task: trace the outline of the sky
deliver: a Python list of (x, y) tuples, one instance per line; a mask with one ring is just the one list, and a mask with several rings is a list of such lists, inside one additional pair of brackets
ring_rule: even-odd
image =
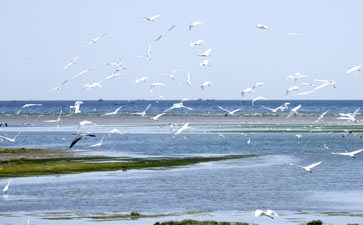
[[(177, 0), (173, 1), (161, 0), (134, 0), (130, 1), (108, 0), (64, 0), (60, 1), (38, 0), (4, 0), (0, 9), (1, 40), (0, 45), (0, 75), (1, 79), (0, 100), (93, 100), (100, 99), (109, 100), (164, 99), (242, 99), (241, 91), (253, 86), (255, 82), (265, 82), (264, 86), (256, 88), (254, 92), (246, 95), (244, 99), (251, 99), (260, 96), (270, 99), (362, 99), (363, 72), (345, 74), (349, 67), (363, 65), (363, 32), (361, 23), (363, 19), (363, 0), (255, 0), (235, 1)], [(328, 87), (320, 89), (307, 96), (296, 95), (297, 93), (312, 90), (307, 84), (314, 79), (331, 80), (336, 81), (336, 88)], [(294, 81), (285, 78), (295, 72), (308, 76), (296, 82), (300, 90), (286, 95), (286, 89), (294, 85)], [(130, 69), (120, 71), (120, 76), (110, 80), (103, 79), (114, 72), (116, 68), (106, 63), (122, 60), (123, 66)], [(83, 85), (101, 81), (101, 88), (86, 90)], [(201, 46), (190, 47), (190, 43), (202, 38), (206, 42)], [(189, 31), (188, 27), (191, 21), (201, 21), (201, 25)], [(155, 39), (174, 24), (176, 26), (156, 43)], [(169, 73), (178, 68), (174, 80), (160, 73)], [(86, 47), (87, 42), (105, 33), (95, 44)], [(151, 78), (144, 83), (135, 84), (135, 80), (143, 76)], [(153, 83), (164, 83), (164, 87), (155, 87), (152, 94), (149, 87)], [(148, 46), (151, 45), (151, 60), (138, 56), (147, 54)], [(77, 63), (65, 69), (63, 67), (78, 55)], [(93, 69), (82, 76), (72, 79), (79, 72), (89, 68)], [(203, 59), (208, 59), (211, 66), (207, 67), (198, 66)], [(197, 56), (208, 49), (212, 49), (210, 57)], [(143, 18), (161, 14), (153, 23)], [(211, 81), (211, 85), (202, 90), (200, 86), (203, 81)], [(256, 24), (264, 24), (268, 26), (268, 30), (257, 29)], [(191, 86), (185, 85), (188, 72), (191, 77)], [(287, 33), (300, 33), (299, 37), (292, 36)], [(48, 91), (60, 86), (60, 90)], [(64, 80), (69, 81), (61, 86)]]

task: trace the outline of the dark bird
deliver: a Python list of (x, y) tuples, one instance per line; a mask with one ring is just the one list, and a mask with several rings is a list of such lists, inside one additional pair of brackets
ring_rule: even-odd
[(85, 133), (78, 133), (73, 140), (69, 148), (71, 149), (77, 142), (83, 138), (88, 137), (86, 136), (92, 137), (96, 137), (96, 135)]

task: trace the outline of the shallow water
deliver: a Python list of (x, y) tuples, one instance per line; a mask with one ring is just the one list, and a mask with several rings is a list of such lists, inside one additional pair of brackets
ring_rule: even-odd
[[(342, 137), (343, 133), (303, 133), (301, 138), (297, 138), (295, 133), (232, 133), (228, 131), (240, 129), (239, 122), (232, 124), (214, 124), (200, 125), (191, 123), (192, 129), (179, 135), (172, 134), (172, 128), (162, 123), (146, 124), (122, 124), (116, 116), (109, 124), (103, 123), (103, 119), (98, 116), (85, 115), (72, 119), (76, 121), (87, 118), (92, 121), (97, 118), (98, 125), (82, 127), (82, 131), (89, 131), (96, 134), (97, 138), (89, 138), (82, 140), (71, 150), (85, 154), (139, 157), (173, 157), (254, 154), (258, 157), (203, 163), (184, 167), (161, 169), (119, 171), (68, 175), (19, 178), (13, 178), (8, 195), (0, 196), (0, 212), (25, 218), (24, 212), (36, 214), (30, 217), (36, 220), (41, 218), (40, 214), (48, 212), (72, 212), (77, 211), (91, 213), (115, 212), (122, 213), (139, 212), (143, 214), (176, 213), (184, 213), (203, 210), (208, 212), (210, 217), (220, 221), (224, 212), (231, 217), (227, 221), (237, 221), (239, 213), (249, 215), (256, 209), (272, 209), (278, 212), (289, 212), (293, 214), (299, 212), (347, 212), (358, 213), (363, 211), (363, 155), (358, 155), (355, 159), (330, 153), (356, 150), (361, 148), (362, 142), (359, 133)], [(12, 138), (20, 129), (22, 132), (14, 143), (4, 141), (0, 142), (0, 147), (30, 147), (60, 149), (67, 149), (78, 128), (76, 123), (46, 125), (30, 116), (30, 121), (34, 125), (29, 125), (1, 128), (1, 134)], [(305, 166), (322, 160), (321, 165), (313, 169), (313, 173), (308, 173), (300, 168), (288, 165), (292, 163)], [(104, 136), (103, 146), (99, 148), (88, 147), (98, 141)], [(108, 134), (113, 127), (120, 129), (122, 134)], [(2, 216), (3, 221), (15, 224), (11, 216)], [(248, 221), (264, 224), (252, 217), (247, 216)], [(0, 186), (5, 185), (8, 179), (1, 179)], [(355, 218), (344, 223), (360, 220)], [(284, 221), (293, 221), (286, 216)], [(324, 149), (325, 143), (330, 149)], [(200, 215), (195, 218), (206, 218)], [(303, 216), (299, 215), (300, 221)]]

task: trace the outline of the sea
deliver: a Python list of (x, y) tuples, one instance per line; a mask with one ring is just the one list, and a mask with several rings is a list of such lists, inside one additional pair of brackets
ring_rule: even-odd
[[(290, 111), (273, 113), (264, 107), (275, 108), (289, 101), (291, 108), (301, 104), (302, 106), (296, 117), (303, 116), (315, 118), (327, 111), (327, 116), (334, 118), (340, 113), (352, 113), (363, 106), (363, 100), (272, 100), (256, 101), (253, 106), (250, 100), (184, 100), (184, 105), (193, 109), (173, 109), (166, 113), (170, 121), (163, 123), (147, 119), (140, 121), (141, 117), (132, 113), (143, 111), (151, 103), (150, 109), (145, 114), (154, 116), (164, 111), (181, 100), (89, 101), (82, 100), (81, 113), (75, 115), (69, 114), (69, 107), (76, 101), (0, 101), (0, 136), (13, 137), (20, 132), (15, 142), (0, 141), (0, 147), (14, 147), (57, 149), (78, 152), (82, 154), (146, 158), (239, 155), (255, 155), (255, 157), (204, 163), (179, 167), (75, 174), (18, 178), (13, 178), (8, 194), (0, 199), (0, 220), (7, 224), (14, 224), (12, 216), (21, 218), (32, 213), (34, 218), (40, 220), (51, 213), (77, 212), (94, 213), (127, 213), (136, 212), (144, 214), (191, 214), (197, 212), (209, 212), (217, 221), (220, 214), (227, 215), (231, 212), (251, 212), (250, 221), (257, 222), (254, 217), (254, 209), (272, 209), (277, 212), (312, 213), (353, 213), (361, 215), (363, 211), (363, 153), (353, 158), (330, 153), (352, 151), (363, 148), (362, 131), (350, 132), (344, 129), (340, 132), (293, 132), (286, 127), (290, 132), (251, 131), (245, 132), (243, 125), (253, 117), (268, 118), (269, 124), (273, 125), (276, 114), (280, 115), (279, 120), (290, 120), (285, 117)], [(94, 133), (97, 137), (81, 140), (74, 148), (69, 149), (70, 143), (78, 131)], [(336, 120), (335, 126), (356, 127), (363, 125), (360, 121), (353, 123)], [(44, 118), (56, 119), (62, 109), (64, 123), (46, 123)], [(189, 121), (189, 129), (176, 136), (174, 131), (182, 126), (185, 121)], [(322, 162), (309, 173), (296, 165), (306, 166), (317, 162)], [(227, 116), (219, 107), (232, 110), (242, 107), (234, 116)], [(326, 123), (322, 121), (317, 124), (306, 122), (305, 130), (317, 126), (324, 127)], [(79, 126), (78, 122), (83, 120), (98, 121), (93, 125)], [(25, 104), (41, 104), (41, 106), (27, 107), (20, 114), (15, 113)], [(120, 106), (123, 106), (116, 116), (104, 116), (105, 113), (111, 112)], [(103, 146), (95, 148), (90, 146), (98, 142), (103, 137)], [(198, 124), (198, 119), (211, 117), (208, 123)], [(0, 186), (5, 186), (7, 179), (0, 179)], [(353, 218), (363, 224), (363, 216)], [(119, 129), (119, 134), (109, 132), (113, 129)], [(296, 123), (292, 120), (288, 125), (293, 127)], [(47, 220), (41, 224), (55, 224)], [(227, 122), (219, 118), (231, 118)]]

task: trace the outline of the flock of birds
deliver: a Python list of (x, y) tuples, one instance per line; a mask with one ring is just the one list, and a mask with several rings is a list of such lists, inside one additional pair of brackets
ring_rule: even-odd
[[(285, 90), (286, 97), (296, 92), (296, 95), (306, 96), (325, 88), (331, 87), (335, 88), (335, 81), (313, 78), (297, 72), (286, 77), (287, 80), (292, 80), (292, 85)], [(89, 90), (102, 87), (103, 82), (114, 79), (120, 76), (120, 71), (131, 69), (123, 65), (123, 58), (119, 62), (108, 62), (107, 65), (116, 67), (115, 71), (100, 80), (92, 83), (83, 84), (83, 90)], [(148, 117), (152, 120), (158, 120), (172, 110), (182, 109), (191, 110), (194, 109), (183, 104), (189, 99), (184, 99), (175, 103), (161, 113), (156, 115), (146, 115), (151, 106), (149, 103), (143, 112), (135, 112), (132, 114), (144, 117)], [(296, 115), (303, 106), (300, 104), (290, 108), (290, 103), (287, 102), (275, 108), (263, 107), (273, 113), (283, 112), (289, 110), (286, 119)], [(87, 68), (74, 75), (69, 79), (63, 81), (60, 85), (49, 90), (50, 91), (60, 91), (64, 85), (71, 81), (81, 77), (92, 71), (92, 68)], [(256, 92), (267, 84), (264, 82), (255, 82), (252, 86), (244, 88), (241, 92), (242, 99), (252, 93)], [(351, 122), (358, 122), (356, 117), (359, 113), (359, 108), (351, 113), (340, 113), (337, 119), (346, 121), (346, 123)], [(200, 67), (211, 67), (209, 59), (211, 56), (212, 48), (208, 49), (197, 55), (203, 59), (199, 64)], [(81, 139), (88, 137), (95, 137), (95, 134), (86, 133), (82, 133), (78, 131), (68, 148), (72, 149)], [(278, 214), (272, 210), (264, 211), (259, 209), (255, 211), (255, 217), (266, 216), (270, 218), (278, 217)], [(322, 164), (322, 160), (305, 166), (293, 164), (289, 164), (311, 173), (314, 168)], [(69, 106), (70, 114), (66, 115), (81, 114), (81, 109), (82, 101), (76, 101), (73, 106)], [(363, 152), (363, 149), (347, 152), (332, 152), (331, 154), (351, 157), (355, 158), (357, 154)], [(178, 135), (187, 130), (191, 129), (189, 121), (173, 130), (174, 135)], [(236, 109), (227, 109), (221, 106), (217, 107), (224, 112), (226, 116), (233, 116), (242, 109), (241, 107)], [(175, 29), (175, 25), (172, 25), (153, 41), (158, 42), (169, 34), (168, 33)], [(79, 56), (75, 56), (64, 66), (64, 70), (67, 70), (78, 63)], [(86, 48), (94, 45), (108, 34), (105, 33), (87, 42)], [(14, 113), (18, 115), (28, 108), (42, 106), (42, 104), (26, 104)], [(145, 54), (136, 57), (144, 58), (148, 60), (152, 60), (152, 45), (150, 44)], [(154, 89), (165, 86), (163, 82), (154, 82), (150, 84), (150, 93), (154, 93)], [(1, 141), (15, 142), (17, 138), (21, 133), (21, 130), (13, 138), (5, 136), (0, 136)], [(359, 72), (363, 66), (356, 66), (348, 68), (345, 74), (351, 74)], [(63, 112), (61, 109), (56, 119), (43, 121), (47, 123), (55, 123), (60, 124)], [(178, 69), (174, 69), (171, 73), (161, 73), (161, 75), (169, 78), (175, 80)], [(156, 21), (162, 16), (160, 14), (148, 17), (143, 17), (145, 20), (152, 23)], [(190, 43), (190, 47), (201, 46), (207, 43), (203, 40), (199, 39)], [(150, 78), (146, 76), (142, 76), (139, 78), (135, 79), (135, 84), (141, 84), (147, 82)], [(113, 111), (106, 113), (101, 116), (117, 116), (122, 107), (122, 105)], [(199, 21), (194, 21), (189, 24), (189, 32), (203, 24)], [(207, 80), (199, 84), (202, 91), (214, 83)], [(192, 85), (191, 76), (188, 72), (186, 76), (186, 82), (180, 83), (190, 86)], [(252, 106), (254, 106), (255, 102), (269, 99), (263, 96), (258, 96), (252, 100)], [(79, 127), (89, 125), (95, 125), (90, 121), (84, 120), (79, 122)], [(320, 123), (328, 112), (328, 110), (319, 116), (314, 123)], [(11, 178), (3, 189), (3, 193), (7, 195), (11, 182)], [(257, 29), (264, 30), (269, 30), (269, 26), (262, 24), (257, 24)], [(99, 147), (103, 145), (104, 137), (100, 141), (89, 147)], [(301, 37), (301, 33), (287, 33), (290, 35), (297, 38)], [(301, 85), (306, 86), (311, 89), (300, 92)], [(109, 132), (121, 134), (118, 129), (114, 129)], [(249, 137), (247, 144), (250, 144), (251, 140)], [(328, 149), (325, 143), (324, 148)], [(296, 137), (301, 138), (301, 134)], [(224, 135), (220, 134), (221, 138)]]

